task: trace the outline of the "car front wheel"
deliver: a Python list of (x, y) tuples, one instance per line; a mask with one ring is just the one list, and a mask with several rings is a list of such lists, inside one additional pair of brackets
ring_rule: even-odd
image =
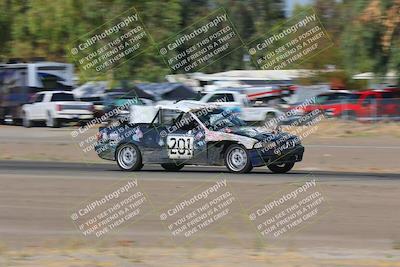
[(143, 167), (141, 154), (139, 149), (135, 145), (131, 144), (124, 144), (120, 146), (119, 146), (116, 153), (116, 159), (117, 163), (120, 168), (121, 169), (125, 171), (134, 171), (139, 170)]
[(248, 152), (245, 147), (241, 145), (235, 144), (229, 146), (225, 153), (225, 165), (228, 169), (230, 172), (237, 173), (246, 173), (251, 171), (253, 167), (251, 163), (250, 158)]
[(273, 164), (271, 164), (267, 166), (272, 172), (277, 173), (285, 173), (291, 170), (293, 167), (295, 163), (293, 162), (291, 163)]

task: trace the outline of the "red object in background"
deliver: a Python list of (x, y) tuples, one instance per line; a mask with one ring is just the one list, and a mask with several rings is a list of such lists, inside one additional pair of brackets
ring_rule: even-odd
[(327, 96), (329, 94), (324, 94), (317, 96), (317, 103), (306, 106), (300, 109), (305, 114), (317, 109), (324, 111), (328, 115), (334, 117), (345, 117), (354, 118), (358, 117), (362, 118), (388, 116), (400, 116), (400, 89), (387, 88), (382, 90), (370, 90), (353, 93), (342, 99), (338, 98), (337, 99), (318, 102), (323, 96)]
[(334, 116), (345, 116), (366, 118), (369, 117), (392, 116), (400, 116), (400, 104), (399, 106), (400, 99), (395, 97), (392, 91), (386, 90), (382, 90), (378, 91), (372, 90), (367, 91), (359, 92), (354, 94), (355, 98), (350, 101), (341, 103), (337, 103), (328, 107), (323, 108), (329, 112), (328, 114)]

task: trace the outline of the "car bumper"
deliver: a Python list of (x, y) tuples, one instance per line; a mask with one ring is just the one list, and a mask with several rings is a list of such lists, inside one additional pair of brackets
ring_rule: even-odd
[(302, 160), (304, 152), (304, 147), (300, 145), (293, 148), (283, 151), (279, 154), (277, 154), (272, 150), (253, 149), (249, 151), (251, 162), (254, 167), (264, 166), (271, 164), (279, 164), (293, 162), (298, 162)]
[(90, 120), (94, 118), (95, 117), (91, 114), (58, 114), (54, 117), (57, 119), (63, 120), (66, 121), (75, 121)]
[(116, 147), (111, 145), (110, 144), (110, 143), (97, 143), (95, 146), (95, 150), (98, 156), (103, 159), (115, 161), (115, 153)]

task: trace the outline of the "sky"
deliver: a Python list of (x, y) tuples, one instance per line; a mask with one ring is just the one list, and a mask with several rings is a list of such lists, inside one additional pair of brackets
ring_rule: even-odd
[(286, 12), (286, 16), (288, 16), (292, 13), (293, 9), (296, 4), (307, 4), (312, 3), (312, 0), (285, 0)]

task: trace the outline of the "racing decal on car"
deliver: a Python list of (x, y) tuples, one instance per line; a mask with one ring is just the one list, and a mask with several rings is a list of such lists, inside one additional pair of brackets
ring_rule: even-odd
[(132, 136), (132, 140), (136, 141), (140, 141), (140, 140), (143, 136), (143, 132), (141, 131), (139, 127), (138, 126), (135, 130), (134, 134)]
[(171, 159), (189, 159), (193, 158), (193, 142), (194, 138), (193, 136), (181, 135), (168, 135), (167, 137), (167, 141), (168, 157)]
[(158, 143), (158, 144), (160, 147), (164, 146), (165, 143), (164, 142), (162, 138), (161, 137)]
[(205, 135), (203, 131), (199, 131), (195, 134), (194, 139), (194, 149), (203, 149), (205, 148), (201, 148), (206, 145), (206, 143), (204, 139), (204, 137)]
[(236, 141), (241, 144), (243, 144), (246, 148), (251, 149), (253, 146), (257, 141), (256, 139), (235, 134), (222, 132), (212, 131), (206, 130), (205, 136), (205, 140), (206, 142), (211, 141), (216, 141), (229, 140)]

